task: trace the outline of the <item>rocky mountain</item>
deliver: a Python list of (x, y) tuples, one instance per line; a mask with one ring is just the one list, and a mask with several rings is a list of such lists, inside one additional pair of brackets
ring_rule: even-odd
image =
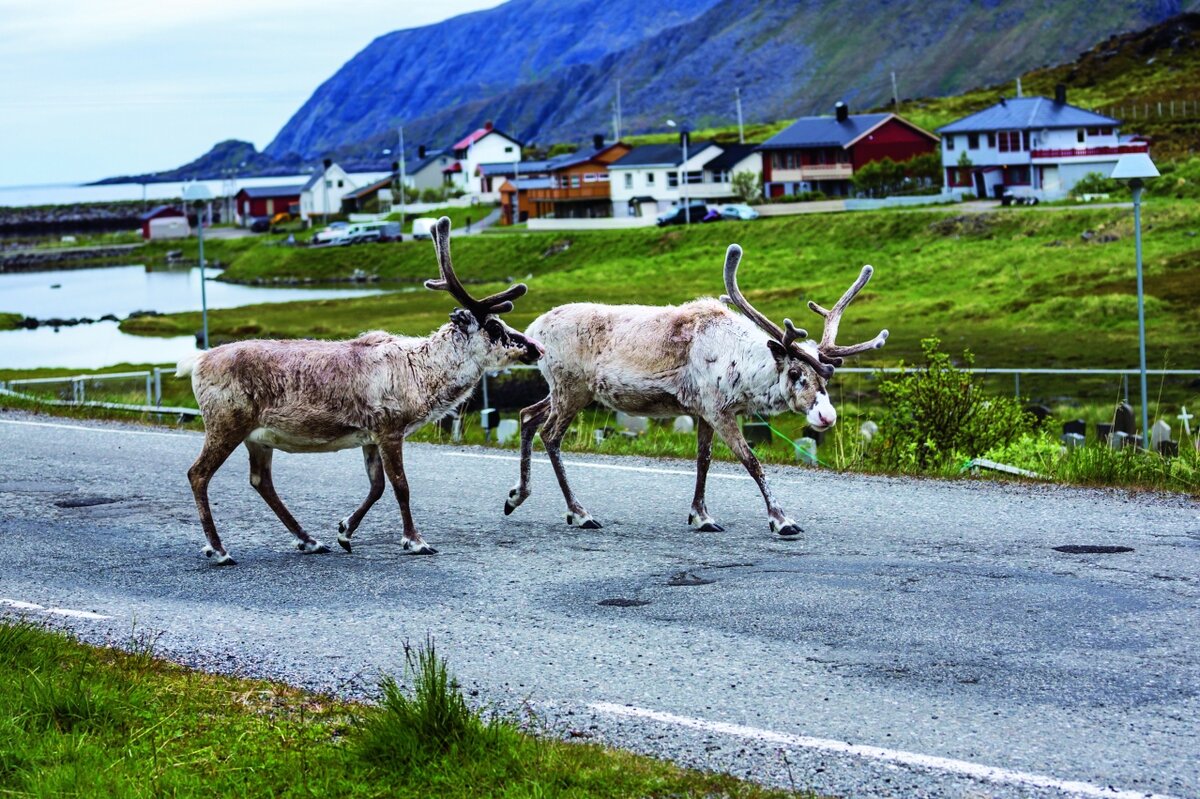
[(462, 16), (429, 27), (395, 32), (377, 39), (323, 84), (264, 150), (269, 156), (370, 158), (393, 141), (395, 125), (404, 123), (408, 141), (442, 146), (487, 119), (521, 139), (541, 142), (578, 140), (594, 132), (610, 131), (616, 83), (621, 80), (624, 133), (656, 130), (668, 116), (699, 126), (730, 121), (734, 116), (734, 87), (740, 87), (747, 120), (764, 121), (826, 111), (838, 99), (857, 107), (878, 105), (891, 97), (893, 70), (901, 96), (937, 96), (1006, 80), (1036, 66), (1066, 61), (1111, 34), (1143, 28), (1186, 10), (1200, 9), (1200, 0), (1095, 0), (1083, 4), (1048, 0), (856, 0), (612, 0), (603, 4), (578, 0), (513, 0), (492, 10)]

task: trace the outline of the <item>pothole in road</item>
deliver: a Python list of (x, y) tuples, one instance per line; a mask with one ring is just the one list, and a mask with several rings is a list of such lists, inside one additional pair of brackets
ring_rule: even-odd
[(644, 606), (651, 603), (647, 600), (642, 600), (626, 598), (612, 598), (603, 600), (596, 603), (601, 606), (618, 607), (635, 607)]
[(694, 586), (711, 584), (715, 581), (698, 576), (690, 571), (682, 571), (674, 574), (668, 579), (666, 584), (673, 587), (686, 586)]
[(54, 502), (54, 505), (61, 508), (74, 508), (89, 507), (119, 502), (119, 499), (95, 496), (93, 497), (75, 497), (63, 499)]
[(1068, 554), (1114, 554), (1130, 552), (1134, 551), (1133, 547), (1106, 545), (1065, 545), (1052, 548), (1056, 551)]

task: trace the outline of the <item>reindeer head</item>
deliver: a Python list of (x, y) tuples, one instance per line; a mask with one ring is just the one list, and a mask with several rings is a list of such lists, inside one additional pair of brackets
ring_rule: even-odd
[(736, 307), (768, 335), (767, 345), (775, 360), (780, 390), (791, 411), (805, 414), (810, 427), (819, 431), (831, 427), (836, 421), (837, 415), (827, 393), (827, 382), (845, 357), (882, 347), (888, 336), (886, 328), (869, 341), (849, 346), (840, 346), (835, 343), (841, 317), (846, 307), (866, 284), (873, 273), (873, 267), (864, 265), (858, 278), (830, 311), (810, 301), (809, 308), (825, 318), (823, 333), (819, 344), (804, 340), (807, 336), (807, 331), (795, 327), (790, 319), (785, 319), (783, 330), (752, 306), (741, 293), (736, 280), (736, 274), (742, 255), (740, 246), (733, 244), (728, 247), (724, 269), (724, 279), (727, 293), (721, 300)]
[(424, 282), (427, 289), (447, 291), (464, 306), (450, 313), (451, 322), (466, 337), (480, 336), (487, 347), (487, 365), (494, 367), (506, 366), (516, 362), (531, 364), (539, 360), (545, 351), (540, 343), (504, 323), (499, 316), (513, 309), (513, 300), (527, 293), (527, 286), (522, 283), (514, 284), (502, 292), (480, 299), (473, 298), (458, 279), (453, 269), (450, 252), (450, 219), (442, 216), (435, 225), (432, 234), (437, 254), (441, 278)]

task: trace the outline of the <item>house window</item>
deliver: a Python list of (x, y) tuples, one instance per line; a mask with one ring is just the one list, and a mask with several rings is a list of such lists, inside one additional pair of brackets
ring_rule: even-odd
[(652, 188), (655, 184), (655, 173), (649, 171), (646, 175), (646, 185)]
[(570, 176), (570, 184), (571, 188), (579, 188), (581, 184), (579, 175), (575, 174)]
[(671, 188), (675, 188), (679, 185), (678, 172), (667, 172), (667, 186)]
[(513, 151), (513, 147), (511, 146), (506, 146), (503, 150), (507, 153), (512, 153)]
[(785, 154), (786, 158), (786, 168), (793, 169), (798, 166), (798, 154), (792, 151), (790, 151)]
[(631, 190), (633, 189), (633, 177), (632, 173), (626, 173), (624, 176), (624, 188)]
[(947, 135), (945, 138), (945, 149), (948, 151), (953, 151), (955, 148), (955, 137), (952, 135)]
[(1021, 139), (1020, 132), (1016, 131), (1003, 131), (998, 134), (999, 138), (999, 146), (998, 148), (1000, 152), (1013, 152), (1021, 150)]
[(979, 148), (979, 138), (977, 133), (968, 133), (968, 149), (974, 150)]
[(325, 188), (332, 188), (333, 185), (332, 180), (326, 180), (325, 183)]
[(338, 180), (337, 183), (337, 187), (341, 189), (344, 185), (344, 181), (342, 180)]
[(1085, 143), (1085, 130), (1082, 128), (1077, 129), (1077, 143)]
[(1028, 166), (1019, 166), (1005, 168), (1004, 179), (1005, 184), (1010, 185), (1030, 185), (1030, 170)]
[(996, 136), (994, 132), (987, 132), (987, 144), (988, 148), (996, 148)]
[(1027, 151), (1031, 149), (1030, 143), (1031, 141), (1031, 135), (1029, 131), (1024, 131), (1022, 135), (1023, 137), (1023, 144), (1022, 149)]

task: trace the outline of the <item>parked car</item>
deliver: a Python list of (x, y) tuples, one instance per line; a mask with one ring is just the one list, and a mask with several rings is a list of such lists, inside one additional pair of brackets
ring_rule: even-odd
[(401, 239), (399, 222), (390, 222), (382, 221), (351, 224), (344, 235), (337, 239), (334, 243), (340, 245), (349, 245), (374, 242), (397, 241)]
[(348, 222), (337, 221), (330, 224), (321, 230), (314, 234), (311, 241), (313, 245), (331, 244), (346, 235), (347, 229), (350, 227)]
[(264, 217), (255, 217), (250, 220), (249, 229), (253, 232), (257, 232), (261, 233), (270, 231), (271, 227), (271, 223), (268, 217), (262, 216)]
[(670, 225), (683, 224), (687, 221), (697, 223), (703, 221), (708, 212), (707, 206), (703, 204), (694, 204), (685, 208), (681, 206), (659, 214), (656, 219), (656, 224), (661, 227)]
[(412, 236), (414, 240), (428, 239), (432, 239), (432, 231), (438, 220), (430, 217), (431, 218), (418, 218), (413, 220), (412, 227)]
[(290, 213), (283, 211), (275, 214), (270, 220), (270, 224), (273, 226), (287, 223), (292, 221), (292, 217)]
[(747, 204), (729, 204), (722, 207), (720, 210), (722, 216), (727, 219), (748, 220), (758, 219), (761, 214)]

